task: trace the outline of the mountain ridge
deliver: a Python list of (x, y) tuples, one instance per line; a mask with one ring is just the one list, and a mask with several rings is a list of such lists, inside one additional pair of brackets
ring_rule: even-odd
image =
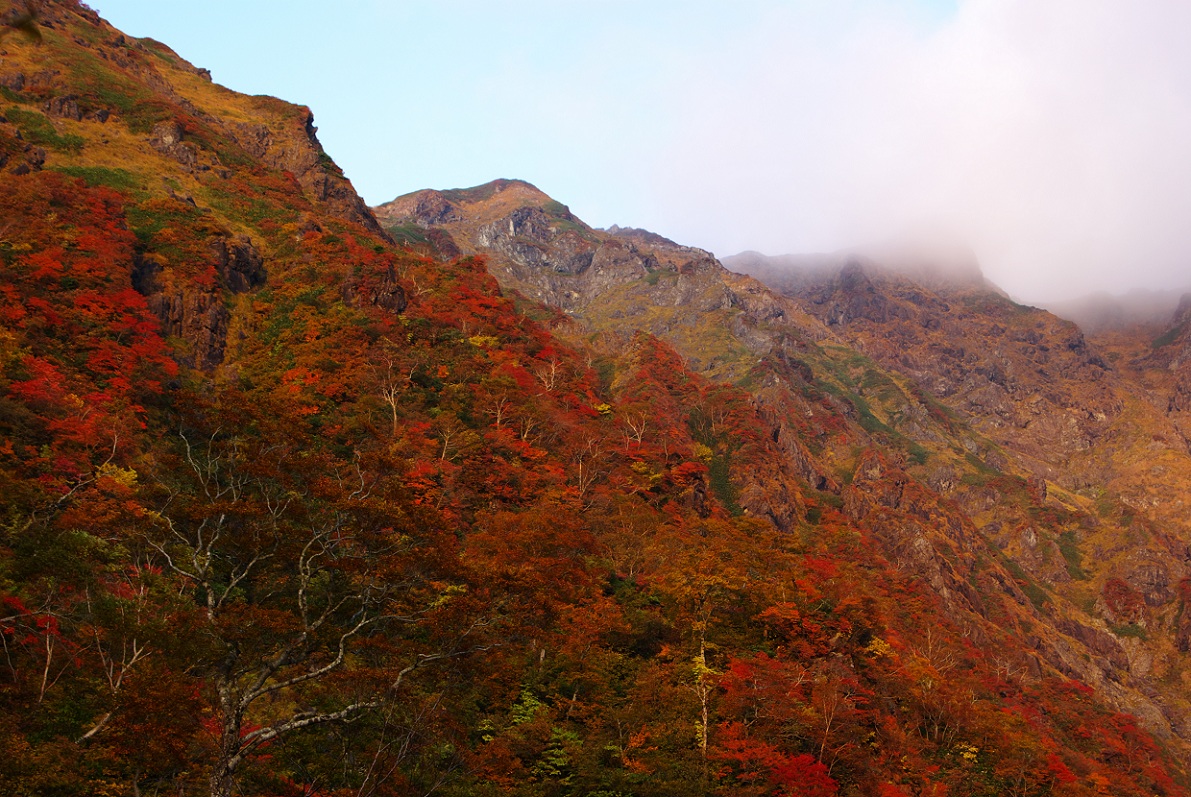
[[(1175, 502), (1154, 513), (1154, 520), (1177, 527), (1174, 538), (1149, 527), (1154, 543), (1137, 554), (1149, 562), (1088, 575), (1080, 563), (1082, 545), (1105, 546), (1107, 528), (1094, 514), (1091, 487), (1112, 482), (1124, 491), (1119, 499), (1136, 507), (1136, 490), (1123, 485), (1147, 482), (1129, 465), (1115, 477), (1099, 463), (1110, 449), (1124, 463), (1141, 460), (1120, 448), (1120, 441), (1136, 437), (1117, 429), (1138, 413), (1172, 433), (1171, 421), (1154, 405), (1135, 401), (1120, 374), (1076, 326), (1039, 309), (1018, 305), (986, 281), (975, 263), (894, 263), (890, 267), (851, 253), (797, 258), (801, 273), (757, 255), (750, 258), (754, 275), (788, 298), (784, 301), (751, 282), (761, 314), (744, 313), (745, 324), (720, 317), (713, 325), (727, 331), (740, 359), (761, 356), (762, 371), (716, 369), (703, 354), (715, 333), (691, 336), (683, 331), (690, 319), (641, 326), (659, 304), (680, 307), (696, 317), (736, 304), (735, 279), (717, 263), (690, 272), (706, 277), (708, 293), (734, 297), (711, 306), (692, 300), (698, 291), (670, 291), (662, 301), (646, 287), (650, 274), (630, 271), (623, 286), (576, 280), (533, 272), (549, 270), (553, 238), (548, 225), (533, 241), (545, 253), (529, 257), (478, 232), (497, 221), (487, 216), (470, 219), (461, 204), (454, 220), (432, 225), (490, 257), (489, 269), (507, 288), (522, 292), (536, 280), (567, 281), (573, 294), (553, 301), (585, 326), (598, 330), (620, 325), (648, 329), (674, 345), (692, 366), (714, 378), (736, 381), (786, 418), (815, 416), (798, 395), (830, 379), (848, 398), (839, 408), (880, 436), (897, 431), (915, 478), (962, 508), (988, 543), (1009, 554), (1017, 570), (1070, 595), (1071, 617), (1050, 620), (1072, 650), (1084, 647), (1103, 664), (1100, 676), (1088, 672), (1054, 647), (1051, 660), (1110, 691), (1132, 655), (1143, 678), (1153, 665), (1132, 639), (1115, 639), (1102, 618), (1120, 620), (1101, 595), (1093, 608), (1084, 579), (1103, 584), (1132, 583), (1163, 609), (1166, 644), (1174, 647), (1182, 605), (1166, 586), (1186, 573), (1181, 547), (1188, 534)], [(864, 375), (903, 405), (896, 415), (876, 415), (863, 387), (839, 378), (838, 359), (854, 358), (856, 351), (873, 360)], [(1183, 700), (1169, 692), (1164, 707), (1142, 707), (1149, 699), (1117, 696), (1164, 733), (1187, 722), (1171, 709)], [(803, 477), (813, 484), (837, 484), (815, 455), (802, 448), (787, 455), (806, 464)], [(1004, 491), (1031, 491), (1036, 505), (1006, 524)], [(1061, 509), (1043, 542), (1032, 527), (1047, 502)], [(951, 456), (931, 465), (941, 442), (968, 428)], [(634, 287), (642, 309), (620, 310), (626, 286)], [(932, 556), (919, 563), (924, 576), (942, 585)], [(998, 471), (1012, 478), (993, 491), (980, 486)], [(1130, 550), (1110, 541), (1099, 557), (1107, 561)], [(1178, 495), (1182, 476), (1169, 475), (1158, 489)], [(1186, 457), (1176, 446), (1177, 473), (1186, 473)], [(540, 299), (559, 296), (557, 291), (531, 294)], [(785, 319), (817, 319), (789, 327)], [(1177, 653), (1163, 657), (1178, 670)], [(790, 436), (806, 439), (806, 427)], [(939, 539), (936, 550), (951, 543)]]
[[(801, 303), (724, 269), (707, 252), (640, 234), (599, 233), (521, 182), (443, 198), (454, 230), (386, 222), (405, 249), (381, 233), (314, 136), (308, 108), (223, 90), (165, 48), (124, 37), (83, 5), (63, 0), (42, 5), (42, 46), (4, 38), (0, 258), (0, 635), (0, 776), (13, 794), (399, 795), (626, 795), (811, 793), (817, 795), (1188, 794), (1180, 709), (1165, 635), (1181, 622), (1182, 582), (1158, 549), (1170, 536), (1106, 496), (1104, 516), (1085, 511), (1091, 499), (1022, 470), (1001, 446), (919, 385), (847, 343), (853, 323), (878, 323), (861, 312), (832, 327)], [(1096, 532), (1127, 532), (1145, 560), (1088, 578)], [(898, 312), (904, 297), (877, 292), (866, 294)], [(1166, 668), (1158, 679), (1140, 667), (1145, 654)]]

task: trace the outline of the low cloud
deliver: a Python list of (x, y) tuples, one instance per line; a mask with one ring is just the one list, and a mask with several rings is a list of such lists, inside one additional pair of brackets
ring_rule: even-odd
[(673, 237), (700, 242), (724, 254), (748, 248), (775, 253), (839, 248), (922, 233), (967, 240), (990, 278), (1018, 297), (1039, 301), (1098, 290), (1122, 292), (1132, 288), (1180, 288), (1191, 283), (1191, 59), (1184, 38), (1191, 25), (1191, 4), (1084, 1), (969, 0), (942, 24), (899, 16), (882, 5), (854, 17), (812, 18), (808, 8), (773, 9), (763, 25), (724, 42), (721, 50), (690, 70), (678, 92), (690, 110), (690, 122), (649, 172), (657, 224)]

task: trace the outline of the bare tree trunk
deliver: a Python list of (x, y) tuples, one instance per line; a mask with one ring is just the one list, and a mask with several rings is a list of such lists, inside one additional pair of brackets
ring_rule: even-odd
[(239, 708), (235, 693), (225, 674), (219, 677), (218, 690), (222, 721), (217, 758), (210, 777), (210, 797), (233, 797), (236, 771), (242, 760), (241, 745), (242, 713)]

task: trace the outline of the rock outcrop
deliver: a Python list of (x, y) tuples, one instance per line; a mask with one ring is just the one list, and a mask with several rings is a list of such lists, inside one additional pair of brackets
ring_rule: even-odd
[(212, 370), (224, 362), (231, 315), (224, 299), (224, 292), (234, 294), (243, 293), (265, 284), (266, 276), (263, 258), (249, 239), (216, 237), (209, 244), (210, 263), (218, 276), (218, 284), (205, 289), (173, 279), (157, 260), (141, 258), (134, 264), (131, 276), (132, 287), (146, 297), (150, 309), (160, 318), (164, 333), (181, 341), (177, 356), (186, 364), (205, 370)]
[(299, 117), (292, 119), (283, 129), (250, 123), (236, 124), (231, 131), (238, 143), (268, 167), (288, 171), (294, 175), (312, 202), (328, 209), (332, 214), (361, 225), (373, 232), (387, 238), (376, 218), (335, 164), (327, 155), (318, 139), (313, 113), (307, 108), (301, 108)]

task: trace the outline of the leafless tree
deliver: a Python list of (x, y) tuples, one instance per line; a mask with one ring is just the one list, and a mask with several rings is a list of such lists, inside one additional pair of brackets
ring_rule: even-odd
[[(306, 728), (350, 721), (393, 700), (407, 678), (431, 663), (477, 649), (471, 642), (479, 620), (445, 649), (393, 654), (409, 658), (383, 690), (367, 690), (332, 707), (311, 707), (304, 689), (344, 670), (359, 639), (418, 624), (434, 604), (423, 595), (411, 598), (423, 578), (418, 572), (405, 573), (398, 566), (416, 545), (405, 535), (378, 527), (367, 507), (379, 477), (366, 474), (360, 463), (317, 474), (336, 483), (333, 497), (311, 491), (302, 477), (286, 478), (285, 467), (294, 453), (282, 445), (250, 445), (219, 429), (200, 442), (180, 432), (180, 449), (191, 478), (186, 484), (167, 485), (165, 500), (152, 517), (158, 533), (147, 542), (168, 571), (191, 587), (217, 655), (205, 665), (219, 725), (216, 758), (209, 777), (212, 797), (231, 797), (242, 765), (264, 745)], [(136, 648), (112, 658), (112, 679), (148, 653)]]

